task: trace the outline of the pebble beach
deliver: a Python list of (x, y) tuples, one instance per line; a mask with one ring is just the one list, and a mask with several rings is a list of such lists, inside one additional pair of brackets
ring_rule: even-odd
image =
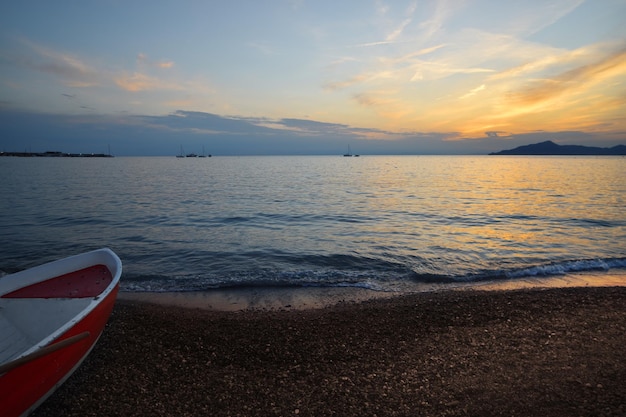
[(626, 356), (626, 287), (587, 288), (512, 289), (507, 291), (443, 291), (356, 302), (342, 302), (322, 308), (298, 309), (287, 306), (265, 310), (221, 311), (119, 299), (100, 341), (79, 369), (34, 412), (33, 416), (463, 416), (467, 415), (496, 416), (626, 416)]

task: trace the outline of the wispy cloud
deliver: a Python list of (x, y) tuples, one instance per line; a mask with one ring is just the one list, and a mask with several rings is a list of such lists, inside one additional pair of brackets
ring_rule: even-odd
[(174, 67), (175, 63), (169, 60), (165, 60), (155, 61), (151, 59), (145, 54), (139, 53), (137, 57), (137, 64), (140, 66), (146, 66), (155, 68), (168, 69)]
[(494, 74), (491, 78), (493, 80), (508, 79), (525, 76), (526, 75), (536, 73), (555, 66), (561, 66), (566, 65), (587, 55), (585, 50), (589, 48), (581, 48), (571, 51), (556, 51), (553, 53), (545, 55), (541, 55), (536, 59), (531, 59), (524, 63)]
[[(94, 65), (88, 63), (83, 59), (68, 53), (59, 51), (40, 45), (28, 40), (22, 40), (23, 44), (27, 45), (34, 54), (23, 55), (16, 59), (17, 64), (31, 69), (58, 77), (65, 86), (82, 88), (106, 85), (111, 82), (125, 90), (134, 92), (154, 89), (181, 90), (181, 86), (171, 81), (165, 81), (156, 77), (140, 71), (129, 73), (115, 71), (105, 68), (98, 68)], [(174, 66), (173, 61), (152, 61), (144, 54), (139, 53), (137, 57), (137, 66), (143, 69), (154, 68), (168, 69)]]
[(175, 83), (165, 81), (161, 79), (141, 73), (135, 72), (131, 74), (123, 74), (115, 77), (115, 84), (126, 91), (135, 92), (151, 90), (182, 90), (183, 88), (179, 85)]
[(97, 85), (101, 80), (99, 72), (93, 67), (89, 65), (79, 58), (68, 53), (54, 50), (35, 43), (23, 38), (20, 42), (27, 47), (29, 51), (34, 52), (34, 54), (22, 54), (15, 57), (13, 63), (26, 68), (55, 76), (60, 77), (66, 86), (75, 87), (85, 87)]
[(436, 7), (434, 13), (426, 20), (420, 23), (419, 26), (423, 31), (420, 36), (424, 39), (429, 39), (433, 37), (442, 30), (447, 19), (454, 9), (454, 5), (450, 1), (444, 0), (436, 1)]
[(626, 128), (623, 116), (623, 110), (626, 104), (626, 46), (608, 51), (605, 45), (591, 45), (583, 50), (562, 52), (564, 59), (561, 63), (558, 58), (542, 58), (488, 77), (483, 81), (490, 87), (480, 91), (480, 100), (460, 100), (458, 111), (465, 116), (459, 123), (460, 130), (467, 133), (502, 130), (528, 131), (548, 126), (552, 129), (571, 129), (595, 131)]
[[(370, 47), (393, 44), (399, 41), (404, 31), (413, 21), (413, 16), (417, 7), (417, 2), (414, 1), (409, 5), (404, 14), (404, 18), (400, 23), (396, 23), (383, 39), (375, 41), (361, 43), (353, 46), (356, 47)], [(390, 6), (379, 1), (376, 4), (376, 8), (380, 16), (386, 16), (390, 8)]]
[(422, 56), (431, 54), (436, 51), (446, 47), (446, 44), (439, 44), (435, 45), (409, 52), (398, 57), (384, 57), (379, 58), (379, 61), (387, 65), (402, 65), (406, 63), (421, 62), (421, 61), (414, 59)]
[(343, 81), (333, 82), (329, 82), (324, 85), (324, 89), (332, 91), (340, 90), (365, 81), (371, 78), (369, 76), (364, 74), (360, 74), (353, 77), (349, 79)]
[(446, 77), (457, 74), (467, 74), (490, 73), (496, 72), (495, 70), (490, 68), (470, 67), (453, 67), (443, 62), (425, 62), (425, 61), (414, 65), (414, 74), (409, 81), (433, 80)]
[[(617, 88), (623, 88), (626, 58), (621, 52), (606, 55), (607, 45), (586, 45), (570, 50), (525, 38), (553, 24), (580, 6), (581, 0), (556, 0), (539, 5), (542, 15), (534, 18), (529, 7), (518, 5), (486, 10), (485, 15), (505, 17), (517, 27), (511, 28), (496, 20), (492, 27), (484, 24), (475, 27), (459, 16), (466, 11), (476, 13), (471, 4), (441, 1), (434, 4), (434, 8), (420, 7), (421, 14), (405, 15), (382, 40), (361, 45), (382, 47), (369, 50), (368, 54), (353, 52), (358, 62), (335, 71), (334, 79), (323, 85), (326, 90), (341, 93), (348, 91), (352, 104), (364, 114), (376, 114), (373, 118), (383, 125), (426, 126), (433, 129), (457, 129), (464, 134), (489, 131), (507, 132), (520, 123), (522, 115), (531, 115), (534, 126), (559, 120), (561, 116), (541, 117), (541, 113), (558, 109), (564, 115), (579, 116), (580, 126), (587, 125), (606, 111), (590, 118), (583, 118), (583, 103), (593, 91), (601, 97), (603, 103), (614, 94), (606, 84), (610, 80), (622, 80)], [(389, 20), (391, 11), (385, 8), (385, 18)], [(384, 46), (393, 43), (393, 48)], [(453, 113), (450, 106), (456, 106)]]
[[(156, 91), (172, 91), (183, 92), (196, 95), (201, 92), (206, 93), (213, 90), (197, 81), (186, 79), (182, 79), (175, 73), (170, 71), (175, 65), (174, 61), (166, 60), (154, 60), (150, 58), (145, 54), (138, 53), (136, 63), (136, 69), (133, 71), (117, 71), (111, 74), (111, 78), (117, 87), (129, 92)], [(183, 99), (179, 97), (174, 98), (169, 98), (163, 102), (169, 105), (188, 103), (193, 103), (187, 98)]]
[(275, 49), (271, 44), (270, 42), (264, 41), (252, 41), (247, 44), (247, 46), (260, 53), (268, 56), (277, 54), (276, 50)]
[(361, 48), (379, 46), (384, 45), (388, 45), (394, 43), (394, 41), (390, 40), (383, 40), (381, 41), (377, 41), (362, 43), (355, 45), (354, 46), (354, 47)]
[[(86, 58), (50, 48), (23, 38), (20, 44), (27, 46), (11, 56), (9, 62), (17, 67), (49, 75), (54, 78), (65, 87), (80, 88), (85, 90), (81, 96), (81, 101), (75, 108), (95, 110), (94, 103), (103, 103), (101, 92), (113, 86), (123, 91), (133, 93), (166, 92), (157, 103), (152, 99), (149, 105), (144, 97), (127, 101), (127, 104), (132, 106), (176, 108), (198, 105), (204, 102), (203, 98), (216, 93), (207, 80), (182, 76), (174, 71), (175, 63), (170, 60), (155, 60), (143, 53), (136, 54), (135, 69), (125, 70), (91, 62)], [(68, 100), (76, 99), (76, 95), (69, 92), (62, 94)]]
[(387, 35), (385, 41), (390, 42), (392, 42), (396, 40), (402, 33), (406, 27), (407, 26), (412, 22), (412, 18), (406, 18), (394, 31)]
[(353, 95), (353, 98), (359, 105), (367, 107), (391, 107), (394, 103), (394, 98), (395, 92), (383, 91), (369, 91), (365, 93), (358, 93)]
[(165, 69), (174, 68), (174, 61), (169, 61), (165, 60), (161, 61), (155, 61), (149, 58), (147, 54), (139, 53), (137, 56), (137, 65), (143, 67), (148, 67)]
[(537, 80), (530, 81), (520, 89), (509, 94), (509, 98), (517, 105), (524, 106), (531, 106), (539, 103), (548, 101), (554, 98), (567, 93), (579, 92), (586, 89), (590, 86), (616, 76), (626, 77), (626, 47), (598, 60), (566, 71), (555, 76)]
[(435, 79), (458, 73), (494, 72), (487, 68), (453, 68), (444, 62), (426, 61), (419, 58), (446, 47), (445, 43), (431, 46), (407, 53), (397, 57), (392, 57), (380, 56), (376, 61), (376, 65), (369, 67), (364, 71), (342, 81), (337, 81), (327, 82), (324, 86), (325, 90), (335, 91), (347, 88), (355, 85), (369, 83), (381, 80), (410, 81), (414, 81), (426, 79)]
[(380, 0), (376, 0), (375, 2), (377, 13), (382, 16), (386, 15), (389, 10), (389, 5), (384, 2)]
[(466, 99), (476, 95), (479, 92), (486, 89), (486, 85), (484, 84), (481, 85), (471, 90), (467, 93), (461, 96), (460, 99)]
[(541, 6), (541, 10), (534, 13), (527, 14), (527, 26), (524, 31), (528, 34), (533, 34), (545, 29), (554, 24), (577, 9), (581, 5), (586, 1), (584, 0), (554, 0), (556, 1), (544, 2)]
[(410, 4), (405, 13), (407, 17), (390, 33), (386, 37), (385, 41), (391, 42), (396, 41), (402, 34), (407, 26), (409, 26), (413, 21), (413, 16), (415, 12), (418, 3), (414, 1)]

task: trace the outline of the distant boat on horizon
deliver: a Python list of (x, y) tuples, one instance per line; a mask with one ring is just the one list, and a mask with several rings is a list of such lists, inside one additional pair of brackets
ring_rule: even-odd
[(197, 157), (201, 157), (199, 158), (211, 157), (212, 155), (210, 154), (206, 155), (205, 150), (204, 144), (202, 147), (202, 154)]
[(358, 157), (361, 156), (357, 154), (353, 155), (351, 152), (350, 145), (348, 145), (348, 153), (347, 153), (342, 156), (347, 157)]
[(196, 154), (192, 152), (192, 153), (185, 154), (182, 145), (180, 147), (180, 153), (175, 157), (178, 158), (204, 158), (213, 156), (210, 154), (206, 155), (205, 150), (204, 145), (202, 148), (202, 154), (200, 155)]

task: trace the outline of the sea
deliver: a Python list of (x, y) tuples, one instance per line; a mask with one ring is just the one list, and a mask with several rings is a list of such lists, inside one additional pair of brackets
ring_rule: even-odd
[(60, 258), (103, 247), (114, 249), (123, 262), (121, 292), (191, 292), (228, 288), (353, 287), (375, 291), (404, 293), (487, 283), (513, 283), (534, 278), (561, 279), (579, 274), (615, 274), (626, 277), (626, 158), (595, 156), (378, 156), (343, 157), (339, 156), (218, 156), (207, 158), (145, 157), (88, 158), (0, 157), (0, 276)]

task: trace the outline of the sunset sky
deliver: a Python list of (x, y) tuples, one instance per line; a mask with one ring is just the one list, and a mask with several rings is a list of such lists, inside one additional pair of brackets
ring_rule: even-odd
[(30, 151), (101, 152), (108, 146), (118, 155), (174, 155), (182, 145), (186, 151), (200, 152), (202, 147), (215, 154), (341, 154), (349, 146), (361, 153), (484, 153), (547, 140), (565, 144), (612, 146), (626, 142), (626, 0), (528, 0), (524, 1), (460, 0), (443, 1), (309, 0), (149, 1), (87, 0), (83, 1), (13, 1), (0, 4), (0, 151)]

